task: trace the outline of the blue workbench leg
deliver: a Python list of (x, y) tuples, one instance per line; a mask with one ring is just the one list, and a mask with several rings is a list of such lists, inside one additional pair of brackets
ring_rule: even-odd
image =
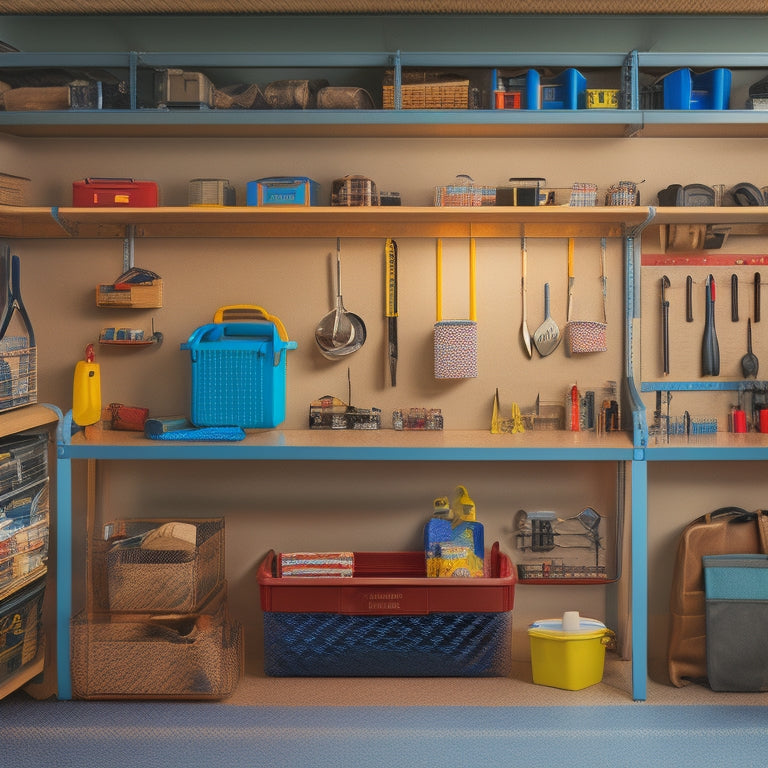
[(71, 460), (57, 455), (57, 492), (56, 611), (56, 652), (58, 687), (58, 698), (64, 700), (72, 699), (70, 660), (70, 622), (72, 611), (72, 475)]
[(632, 691), (634, 700), (645, 700), (647, 695), (648, 634), (647, 555), (647, 464), (645, 460), (631, 462), (631, 605), (632, 627)]

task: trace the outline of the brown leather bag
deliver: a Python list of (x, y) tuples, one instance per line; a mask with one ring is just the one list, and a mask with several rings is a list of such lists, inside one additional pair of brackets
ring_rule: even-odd
[(751, 512), (735, 507), (724, 507), (707, 514), (689, 523), (683, 531), (678, 546), (672, 582), (670, 605), (670, 630), (668, 646), (668, 670), (671, 683), (680, 688), (690, 682), (707, 682), (705, 596), (702, 556), (724, 554), (768, 554), (768, 511)]

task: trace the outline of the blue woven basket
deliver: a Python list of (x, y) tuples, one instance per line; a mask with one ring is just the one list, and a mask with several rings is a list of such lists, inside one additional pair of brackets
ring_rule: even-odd
[(264, 612), (265, 673), (270, 676), (463, 677), (507, 676), (511, 670), (512, 613), (435, 613), (417, 616), (405, 615), (357, 616), (329, 613), (298, 613)]

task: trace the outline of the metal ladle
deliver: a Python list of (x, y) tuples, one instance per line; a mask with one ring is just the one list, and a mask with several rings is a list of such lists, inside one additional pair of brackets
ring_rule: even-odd
[[(337, 307), (322, 319), (316, 330), (316, 341), (321, 354), (329, 360), (333, 360), (345, 357), (361, 348), (367, 337), (367, 329), (362, 319), (356, 314), (348, 311), (344, 308), (341, 296), (341, 276), (339, 239), (337, 237)], [(330, 319), (331, 324), (335, 323), (334, 315), (343, 319), (343, 323), (349, 323), (350, 331), (345, 341), (340, 337), (344, 334), (328, 334), (321, 331), (324, 322)]]
[(341, 287), (340, 238), (337, 238), (337, 281), (336, 306), (322, 318), (315, 329), (315, 336), (317, 343), (322, 350), (329, 351), (344, 347), (353, 342), (356, 329), (349, 314), (345, 308), (343, 303)]
[(323, 356), (330, 360), (336, 360), (347, 356), (360, 349), (366, 341), (367, 335), (367, 329), (362, 319), (357, 315), (353, 313), (347, 313), (353, 328), (353, 339), (344, 346), (331, 349), (325, 349), (318, 343), (319, 350)]

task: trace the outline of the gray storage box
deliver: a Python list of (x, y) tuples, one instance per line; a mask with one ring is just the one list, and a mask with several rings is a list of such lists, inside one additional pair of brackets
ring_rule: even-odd
[(765, 641), (768, 636), (768, 555), (757, 554), (708, 555), (702, 558), (704, 568), (706, 621), (707, 675), (710, 687), (716, 691), (768, 691), (768, 648)]

